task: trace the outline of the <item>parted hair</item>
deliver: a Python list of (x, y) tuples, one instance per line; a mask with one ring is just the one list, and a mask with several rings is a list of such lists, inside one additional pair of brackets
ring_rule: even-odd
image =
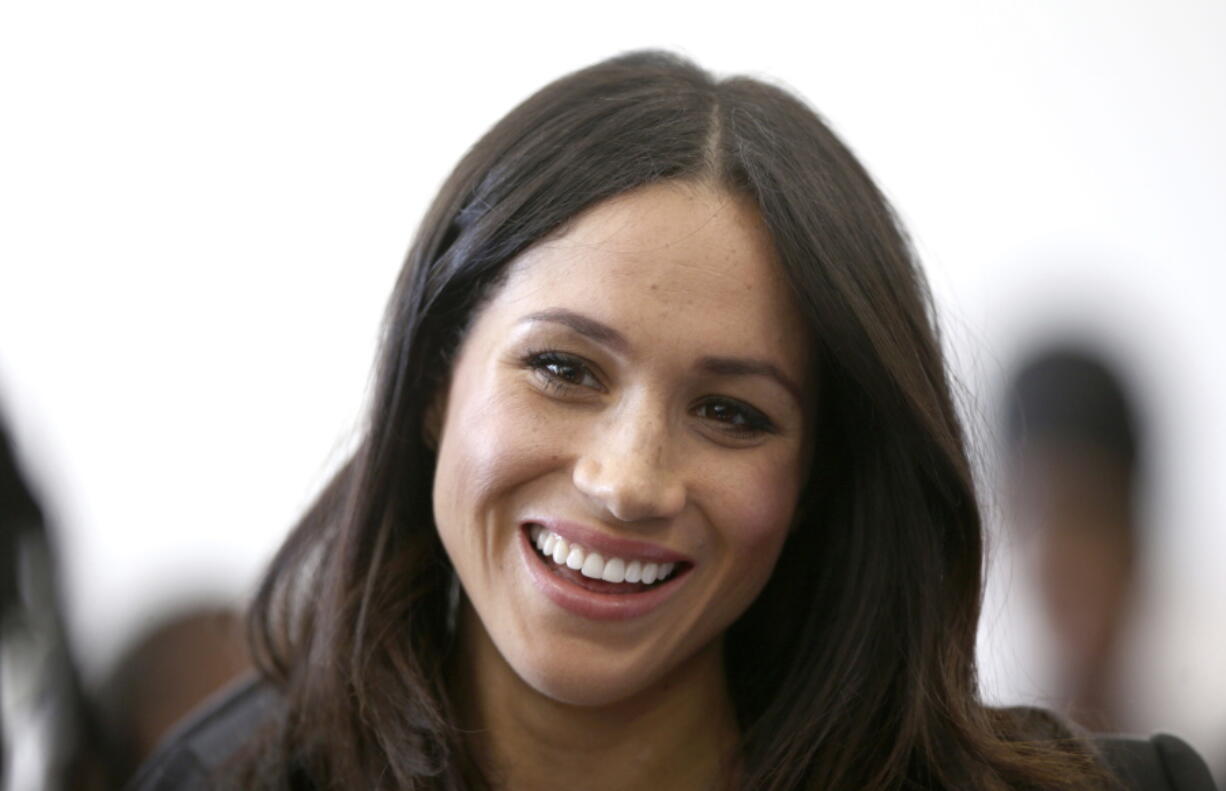
[(644, 185), (671, 180), (706, 181), (752, 200), (770, 231), (777, 259), (816, 341), (815, 461), (784, 551), (764, 591), (724, 637), (728, 680), (742, 735), (734, 789), (1061, 789), (1105, 787), (1106, 779), (1083, 743), (1050, 724), (981, 703), (973, 658), (984, 570), (982, 525), (970, 463), (923, 274), (894, 212), (858, 161), (814, 111), (779, 86), (743, 77), (717, 79), (687, 60), (662, 52), (638, 52), (613, 58), (558, 79), (516, 107), (473, 146), (443, 185), (417, 232), (387, 309), (372, 396), (356, 450), (315, 501), (276, 556), (253, 605), (250, 634), (261, 671), (282, 690), (287, 708), (244, 765), (265, 787), (333, 789), (480, 789), (489, 781), (458, 728), (447, 684), (453, 637), (449, 614), (457, 583), (433, 522), (431, 496), (435, 455), (422, 427), (465, 332), (513, 258), (599, 202)]

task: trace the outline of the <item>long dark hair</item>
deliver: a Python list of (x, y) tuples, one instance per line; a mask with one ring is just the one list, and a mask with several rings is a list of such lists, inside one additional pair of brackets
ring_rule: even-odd
[(987, 709), (978, 702), (973, 652), (981, 596), (982, 530), (971, 472), (925, 285), (910, 246), (887, 202), (852, 154), (808, 107), (781, 89), (745, 77), (717, 80), (691, 63), (668, 53), (646, 52), (617, 57), (561, 78), (520, 104), (474, 146), (447, 180), (420, 226), (388, 308), (372, 403), (359, 448), (323, 492), (279, 552), (253, 606), (252, 637), (261, 669), (283, 691), (288, 705), (259, 762), (282, 787), (439, 789), (480, 788), (485, 782), (457, 732), (445, 681), (451, 640), (448, 615), (453, 574), (432, 521), (431, 491), (434, 457), (422, 428), (431, 399), (443, 385), (465, 329), (511, 259), (594, 204), (639, 186), (666, 180), (706, 180), (753, 199), (772, 234), (777, 256), (818, 341), (817, 459), (788, 546), (762, 595), (731, 629), (725, 641), (729, 682), (742, 732), (739, 785), (749, 789), (1082, 788), (1097, 774), (1074, 741), (1021, 739), (1017, 717)]

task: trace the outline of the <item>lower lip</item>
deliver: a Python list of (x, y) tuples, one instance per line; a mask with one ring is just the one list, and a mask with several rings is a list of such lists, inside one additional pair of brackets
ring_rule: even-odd
[(558, 606), (576, 615), (593, 620), (626, 620), (644, 616), (660, 607), (680, 589), (688, 573), (680, 574), (662, 584), (641, 592), (626, 594), (595, 593), (567, 580), (551, 571), (532, 545), (527, 530), (521, 529), (521, 551), (530, 577), (535, 587)]

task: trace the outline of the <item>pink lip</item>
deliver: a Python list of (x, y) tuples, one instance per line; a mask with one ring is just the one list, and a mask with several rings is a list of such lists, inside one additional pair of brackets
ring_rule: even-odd
[[(559, 607), (582, 617), (595, 620), (626, 620), (643, 616), (660, 607), (677, 592), (690, 574), (679, 573), (664, 583), (639, 593), (623, 594), (609, 594), (590, 591), (552, 572), (532, 546), (528, 528), (520, 528), (520, 539), (521, 553), (534, 586)], [(583, 540), (576, 538), (582, 544)]]
[(613, 536), (580, 524), (547, 518), (526, 520), (520, 525), (538, 524), (556, 533), (570, 543), (578, 543), (588, 549), (594, 550), (607, 557), (620, 557), (626, 560), (637, 559), (662, 563), (693, 564), (692, 559), (686, 556), (647, 542)]

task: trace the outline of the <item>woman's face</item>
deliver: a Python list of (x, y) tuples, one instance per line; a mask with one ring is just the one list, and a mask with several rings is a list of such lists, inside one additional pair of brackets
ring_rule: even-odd
[(634, 190), (581, 214), (563, 234), (539, 244), (511, 263), (505, 284), (479, 314), (460, 348), (443, 407), (433, 502), (437, 529), (474, 610), (502, 659), (531, 687), (557, 700), (589, 706), (618, 702), (666, 681), (692, 658), (719, 658), (721, 635), (763, 589), (784, 543), (805, 476), (811, 397), (809, 335), (780, 272), (761, 218), (749, 202), (709, 186), (667, 183)]

